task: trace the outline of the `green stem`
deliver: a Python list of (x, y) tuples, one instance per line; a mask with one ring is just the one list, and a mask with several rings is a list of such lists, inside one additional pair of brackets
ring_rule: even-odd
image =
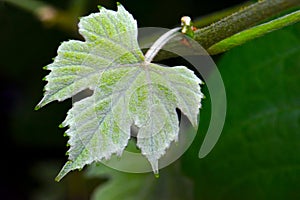
[(150, 63), (165, 44), (169, 41), (174, 37), (176, 36), (176, 32), (178, 35), (178, 30), (182, 29), (179, 27), (170, 30), (161, 36), (160, 37), (160, 38), (155, 41), (155, 42), (146, 53), (145, 56), (145, 62)]
[(282, 12), (293, 7), (300, 5), (300, 0), (263, 0), (244, 8), (244, 9), (229, 16), (217, 22), (199, 30), (195, 31), (194, 39), (197, 41), (206, 49), (222, 40), (231, 36), (239, 32), (249, 28), (261, 22)]
[(262, 36), (268, 33), (287, 26), (296, 23), (300, 21), (300, 10), (299, 10), (292, 13), (271, 21), (254, 27), (241, 32), (223, 40), (216, 44), (215, 44), (208, 49), (209, 54), (213, 55), (221, 53), (229, 50), (234, 47), (238, 46), (249, 41)]
[[(235, 13), (208, 26), (195, 31), (194, 39), (200, 43), (206, 50), (213, 45), (240, 32), (250, 28), (257, 24), (281, 13), (293, 7), (300, 6), (300, 0), (261, 0)], [(30, 12), (31, 12), (38, 16), (40, 20), (47, 24), (55, 25), (69, 32), (76, 32), (77, 14), (82, 12), (85, 5), (85, 0), (73, 0), (73, 1), (68, 11), (59, 11), (56, 9), (41, 1), (33, 0), (3, 0), (6, 2), (10, 3)], [(167, 54), (161, 56), (158, 54), (159, 59), (168, 58), (171, 56)], [(216, 18), (212, 19), (216, 21)], [(208, 21), (204, 22), (208, 24)]]
[(223, 10), (219, 11), (203, 16), (199, 17), (194, 20), (193, 21), (193, 25), (199, 28), (202, 27), (209, 25), (217, 21), (230, 15), (235, 12), (237, 12), (242, 9), (249, 6), (250, 5), (254, 3), (250, 1), (237, 5), (233, 6), (234, 7), (227, 8)]

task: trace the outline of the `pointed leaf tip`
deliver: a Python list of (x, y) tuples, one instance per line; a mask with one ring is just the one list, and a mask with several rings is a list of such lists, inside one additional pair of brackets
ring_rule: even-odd
[(42, 107), (38, 105), (36, 106), (35, 106), (34, 110), (36, 110), (36, 111), (40, 109)]
[(71, 171), (75, 169), (72, 168), (72, 161), (67, 161), (65, 165), (63, 167), (59, 173), (55, 178), (55, 181), (58, 182)]
[(116, 2), (117, 6), (122, 6), (120, 2)]

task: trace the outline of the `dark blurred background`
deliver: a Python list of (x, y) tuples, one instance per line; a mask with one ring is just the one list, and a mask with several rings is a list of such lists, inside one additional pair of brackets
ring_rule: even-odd
[[(33, 13), (6, 2), (0, 2), (0, 43), (1, 47), (0, 78), (1, 146), (1, 170), (0, 199), (45, 199), (45, 193), (51, 199), (57, 199), (61, 198), (75, 200), (81, 200), (88, 199), (92, 189), (102, 181), (100, 180), (86, 180), (81, 173), (75, 172), (59, 183), (54, 182), (54, 178), (67, 158), (64, 154), (67, 150), (66, 144), (67, 138), (63, 137), (64, 130), (57, 127), (64, 120), (67, 111), (71, 106), (70, 100), (59, 103), (55, 102), (38, 111), (34, 111), (34, 107), (42, 97), (42, 91), (45, 84), (41, 79), (48, 73), (41, 68), (52, 62), (52, 58), (56, 57), (56, 51), (61, 42), (71, 39), (81, 38), (71, 29), (65, 29), (44, 23)], [(183, 15), (188, 15), (194, 18), (208, 14), (244, 2), (240, 0), (212, 0), (208, 1), (194, 0), (151, 0), (125, 0), (119, 0), (124, 6), (138, 21), (139, 27), (163, 27), (170, 28), (178, 25)], [(115, 9), (116, 5), (115, 1), (105, 1), (87, 0), (86, 6), (83, 12), (84, 15), (97, 11), (97, 5), (102, 5), (108, 8)], [(45, 0), (43, 1), (64, 11), (69, 5), (72, 0)]]

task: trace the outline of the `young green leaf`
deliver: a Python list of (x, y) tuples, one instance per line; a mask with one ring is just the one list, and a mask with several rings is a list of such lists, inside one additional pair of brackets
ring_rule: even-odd
[(172, 142), (177, 140), (179, 126), (176, 108), (180, 109), (190, 120), (193, 126), (197, 126), (197, 117), (201, 103), (200, 81), (192, 71), (182, 66), (166, 67), (156, 64), (150, 63), (148, 57), (144, 56), (138, 45), (137, 38), (137, 24), (133, 17), (119, 4), (117, 12), (100, 8), (100, 12), (81, 18), (79, 25), (79, 32), (85, 37), (85, 42), (71, 40), (63, 43), (58, 50), (58, 55), (52, 64), (48, 65), (47, 69), (52, 70), (46, 78), (47, 82), (44, 97), (36, 108), (41, 107), (55, 100), (61, 101), (71, 97), (86, 88), (93, 90), (93, 95), (74, 103), (61, 127), (70, 126), (66, 133), (70, 138), (68, 142), (70, 146), (68, 153), (69, 159), (55, 180), (59, 180), (71, 170), (83, 168), (87, 164), (109, 158), (113, 154), (121, 155), (130, 137), (130, 128), (134, 123), (139, 129), (137, 140), (137, 145), (141, 150), (142, 154), (147, 157), (153, 169), (154, 173), (158, 173), (158, 161)]

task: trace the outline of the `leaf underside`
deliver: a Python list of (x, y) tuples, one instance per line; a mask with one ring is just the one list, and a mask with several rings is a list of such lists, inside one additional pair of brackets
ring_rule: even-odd
[(44, 97), (38, 105), (37, 109), (55, 100), (62, 101), (86, 89), (93, 90), (93, 95), (74, 103), (61, 127), (69, 127), (65, 134), (70, 137), (68, 143), (71, 147), (68, 151), (69, 159), (56, 178), (57, 182), (70, 171), (76, 169), (80, 169), (89, 164), (107, 159), (113, 154), (121, 155), (130, 137), (130, 127), (134, 124), (140, 129), (137, 138), (137, 145), (141, 150), (142, 154), (147, 157), (153, 169), (154, 173), (158, 173), (158, 161), (172, 142), (177, 140), (179, 128), (176, 108), (180, 109), (190, 120), (193, 126), (197, 127), (197, 117), (203, 96), (200, 90), (200, 81), (192, 71), (183, 66), (169, 67), (164, 67), (157, 64), (146, 62), (143, 54), (138, 45), (137, 38), (137, 24), (133, 17), (119, 4), (117, 12), (100, 8), (100, 12), (81, 18), (79, 25), (79, 31), (86, 41), (71, 40), (62, 43), (58, 50), (58, 54), (53, 63), (45, 67), (51, 71), (45, 78), (48, 82), (45, 87)]

